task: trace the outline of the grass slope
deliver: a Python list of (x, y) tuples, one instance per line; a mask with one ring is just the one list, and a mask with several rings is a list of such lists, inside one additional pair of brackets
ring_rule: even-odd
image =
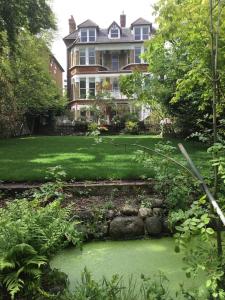
[[(103, 138), (104, 143), (96, 144), (93, 138), (84, 136), (80, 137), (76, 136), (44, 136), (19, 138), (4, 140), (0, 140), (0, 180), (5, 181), (43, 181), (45, 177), (47, 168), (58, 165), (62, 165), (68, 175), (68, 179), (85, 180), (116, 179), (140, 179), (141, 175), (146, 174), (150, 177), (154, 177), (152, 168), (144, 169), (142, 164), (139, 164), (134, 161), (134, 153), (137, 149), (130, 145), (136, 143), (153, 148), (155, 144), (163, 140), (156, 136), (140, 136), (112, 136)], [(206, 169), (209, 162), (209, 156), (206, 152), (204, 146), (198, 143), (187, 143), (186, 141), (185, 145), (191, 156), (197, 165)], [(113, 146), (110, 142), (111, 138), (119, 146)], [(177, 146), (178, 140), (172, 140), (173, 144)], [(177, 150), (177, 157), (181, 158), (181, 154)]]

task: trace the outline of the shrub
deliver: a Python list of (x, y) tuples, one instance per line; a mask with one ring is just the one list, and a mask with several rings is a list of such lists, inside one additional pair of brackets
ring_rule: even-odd
[(125, 124), (125, 132), (128, 133), (137, 134), (139, 129), (138, 124), (137, 122), (133, 121), (127, 121)]
[(97, 123), (93, 122), (89, 124), (88, 127), (88, 131), (92, 132), (98, 130), (99, 129), (99, 125)]
[[(45, 268), (47, 267), (49, 258), (60, 249), (71, 243), (75, 245), (80, 245), (81, 236), (76, 229), (76, 222), (69, 221), (69, 214), (70, 208), (61, 208), (61, 195), (58, 199), (54, 200), (43, 207), (39, 197), (32, 200), (25, 199), (15, 200), (14, 202), (8, 203), (6, 208), (0, 208), (0, 293), (4, 295), (6, 300), (10, 294), (12, 300), (17, 295), (21, 296), (21, 299), (35, 299), (37, 294), (47, 295), (43, 289), (41, 283)], [(52, 272), (49, 267), (49, 274)]]

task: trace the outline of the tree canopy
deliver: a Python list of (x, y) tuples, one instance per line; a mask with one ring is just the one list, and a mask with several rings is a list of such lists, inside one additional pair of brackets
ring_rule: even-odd
[(15, 42), (16, 38), (20, 30), (24, 29), (28, 30), (32, 34), (36, 34), (43, 30), (52, 29), (56, 29), (56, 26), (53, 13), (47, 1), (43, 0), (0, 0), (0, 31), (6, 31), (11, 47)]
[(43, 0), (0, 0), (0, 134), (5, 135), (14, 135), (22, 125), (27, 116), (33, 116), (45, 114), (49, 111), (57, 110), (63, 107), (64, 101), (55, 83), (49, 73), (50, 51), (44, 38), (42, 38), (43, 34), (56, 27), (53, 13), (47, 1)]
[[(149, 63), (149, 70), (151, 77), (147, 94), (148, 102), (156, 101), (162, 105), (169, 115), (174, 116), (181, 130), (187, 135), (203, 129), (212, 127), (212, 105), (211, 107), (212, 93), (211, 62), (211, 33), (209, 13), (209, 2), (204, 0), (184, 0), (180, 1), (174, 0), (158, 0), (154, 7), (154, 12), (158, 26), (156, 32), (146, 44), (146, 50), (143, 58)], [(225, 12), (224, 8), (218, 13), (218, 0), (214, 0), (213, 19), (214, 26), (213, 31), (217, 31), (217, 26), (218, 14), (220, 14), (220, 26), (218, 43), (219, 51), (218, 62), (219, 100), (217, 104), (217, 113), (220, 118), (225, 114), (225, 100), (224, 96), (225, 86), (225, 58), (224, 54), (225, 36)], [(222, 0), (220, 5), (225, 6)], [(143, 96), (139, 98), (143, 100)]]

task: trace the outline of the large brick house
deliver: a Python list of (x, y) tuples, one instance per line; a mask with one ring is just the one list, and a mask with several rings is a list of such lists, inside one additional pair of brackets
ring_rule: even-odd
[[(132, 112), (134, 108), (131, 100), (129, 100), (120, 92), (119, 83), (119, 76), (130, 74), (135, 70), (146, 72), (148, 66), (140, 56), (144, 51), (144, 41), (150, 39), (154, 31), (151, 23), (143, 18), (139, 18), (128, 27), (126, 25), (126, 14), (120, 15), (120, 24), (114, 21), (106, 28), (101, 28), (95, 23), (89, 19), (77, 26), (73, 17), (69, 18), (69, 35), (64, 38), (67, 49), (67, 78), (68, 94), (71, 110), (74, 111), (74, 119), (77, 120), (83, 119), (88, 120), (92, 120), (92, 111), (90, 108), (93, 106), (100, 108), (104, 115), (106, 124), (110, 122), (113, 115), (127, 112)], [(142, 108), (140, 118), (142, 120), (145, 113)]]
[(49, 72), (52, 78), (55, 82), (57, 87), (58, 87), (60, 94), (63, 94), (63, 74), (64, 70), (58, 61), (52, 53), (50, 53), (49, 56)]

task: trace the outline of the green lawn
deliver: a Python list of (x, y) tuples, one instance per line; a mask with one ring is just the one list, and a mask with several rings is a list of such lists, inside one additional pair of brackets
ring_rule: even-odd
[[(140, 179), (140, 176), (144, 173), (151, 177), (155, 177), (150, 167), (148, 170), (144, 169), (143, 165), (136, 163), (133, 159), (136, 149), (129, 144), (136, 143), (153, 148), (155, 143), (163, 140), (156, 136), (147, 136), (119, 136), (103, 137), (104, 143), (96, 144), (93, 138), (84, 136), (80, 137), (74, 136), (47, 136), (29, 137), (0, 140), (0, 180), (5, 181), (43, 181), (45, 177), (45, 172), (48, 167), (59, 165), (63, 166), (68, 175), (67, 179), (86, 180), (113, 179)], [(206, 169), (209, 163), (209, 155), (206, 154), (205, 147), (197, 143), (189, 143), (185, 142), (184, 144), (198, 167)], [(115, 146), (107, 142), (112, 139), (120, 146)], [(180, 141), (172, 140), (175, 146)], [(181, 158), (178, 149), (177, 155)], [(124, 144), (128, 145), (125, 148)]]

